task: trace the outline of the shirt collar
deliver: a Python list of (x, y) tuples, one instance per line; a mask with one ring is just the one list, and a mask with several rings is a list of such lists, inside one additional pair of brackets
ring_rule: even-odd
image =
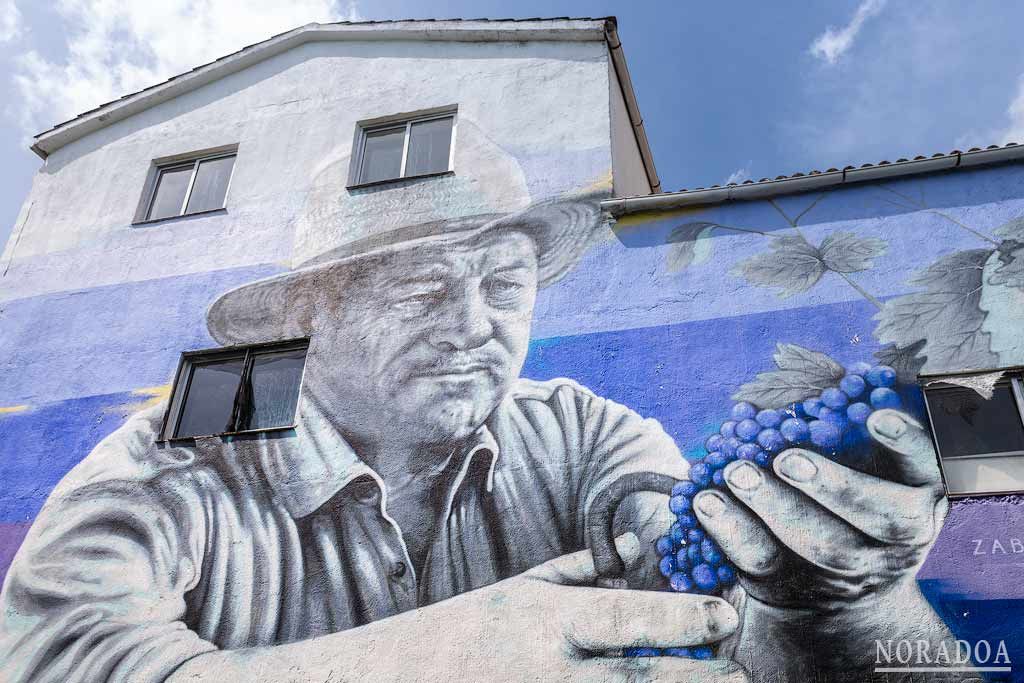
[[(289, 512), (296, 520), (314, 512), (355, 479), (369, 475), (383, 490), (383, 482), (380, 476), (360, 458), (351, 446), (333, 426), (316, 402), (305, 397), (300, 399), (299, 418), (294, 438), (268, 439), (260, 455), (263, 470), (270, 484)], [(489, 428), (484, 424), (465, 442), (461, 444), (454, 455), (463, 459), (448, 497), (450, 501), (461, 486), (474, 463), (481, 462), (487, 466), (486, 483), (487, 491), (492, 491), (495, 467), (499, 454), (498, 444)]]

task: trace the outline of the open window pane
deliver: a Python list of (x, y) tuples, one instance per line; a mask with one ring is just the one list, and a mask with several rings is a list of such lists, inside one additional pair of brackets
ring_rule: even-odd
[(235, 398), (244, 367), (244, 357), (233, 358), (197, 363), (192, 367), (190, 382), (174, 437), (185, 437), (218, 434), (231, 430), (231, 421)]
[(942, 462), (947, 491), (951, 494), (1018, 492), (1024, 490), (1024, 456), (997, 456), (995, 457), (963, 458), (944, 459)]
[(401, 176), (401, 166), (405, 132), (405, 126), (393, 129), (367, 132), (365, 136), (359, 182), (366, 183), (397, 178)]
[(187, 166), (164, 169), (160, 169), (156, 187), (147, 217), (148, 220), (155, 220), (180, 215), (193, 170), (193, 163)]
[(223, 208), (227, 189), (235, 159), (234, 155), (200, 161), (186, 211), (186, 213), (192, 213)]
[(1015, 452), (1024, 452), (1024, 428), (1011, 387), (1008, 383), (996, 386), (993, 397), (987, 400), (971, 389), (957, 387), (927, 390), (926, 394), (931, 420), (942, 459), (976, 455)]
[(450, 148), (453, 119), (448, 117), (411, 124), (409, 148), (405, 175), (409, 176), (448, 171), (449, 166)]
[(305, 348), (286, 351), (262, 353), (253, 356), (253, 367), (251, 373), (251, 407), (244, 425), (239, 425), (239, 430), (284, 427), (294, 424), (296, 406), (298, 398), (305, 358)]

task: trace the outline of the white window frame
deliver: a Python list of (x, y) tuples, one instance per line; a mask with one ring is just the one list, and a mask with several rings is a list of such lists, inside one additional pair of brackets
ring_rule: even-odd
[(973, 375), (991, 372), (1003, 372), (1005, 379), (1009, 381), (1011, 391), (1019, 417), (1024, 425), (1024, 366), (1011, 367), (986, 370), (973, 370), (969, 372), (949, 373), (934, 375), (919, 375), (919, 382), (925, 395), (923, 399), (942, 480), (947, 497), (951, 499), (992, 496), (1015, 495), (1024, 493), (1024, 483), (1020, 489), (1010, 490), (958, 492), (950, 492), (947, 484), (944, 461), (1007, 457), (1024, 458), (1024, 451), (1008, 451), (943, 457), (930, 406), (926, 396), (929, 391), (941, 391), (943, 387), (939, 386), (929, 388), (928, 385), (961, 375)]
[[(237, 148), (227, 151), (188, 157), (183, 159), (154, 163), (154, 169), (151, 182), (146, 197), (140, 223), (163, 221), (186, 216), (198, 215), (222, 210), (226, 208), (233, 178), (237, 165)], [(186, 211), (192, 192), (200, 163), (228, 157), (235, 158), (225, 189), (224, 198), (220, 207), (191, 212)], [(153, 206), (159, 187), (161, 178), (164, 172), (183, 169), (191, 166), (192, 170), (185, 196), (177, 214), (160, 218), (151, 218)]]
[[(457, 107), (451, 106), (409, 114), (402, 114), (358, 122), (356, 128), (356, 137), (353, 147), (356, 152), (353, 157), (350, 173), (349, 189), (370, 186), (413, 178), (431, 177), (453, 173), (458, 122)], [(412, 124), (448, 118), (452, 119), (452, 128), (447, 166), (446, 170), (414, 175), (406, 175)], [(391, 178), (365, 182), (361, 180), (362, 176), (365, 146), (368, 134), (384, 131), (400, 129), (404, 127), (404, 136), (399, 176)]]

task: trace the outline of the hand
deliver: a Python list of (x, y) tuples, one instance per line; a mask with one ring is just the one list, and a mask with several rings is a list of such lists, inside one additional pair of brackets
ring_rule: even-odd
[[(239, 680), (274, 681), (442, 681), (446, 683), (496, 681), (738, 682), (747, 680), (740, 666), (728, 660), (701, 661), (674, 657), (622, 658), (621, 653), (625, 647), (684, 647), (713, 643), (733, 633), (739, 617), (729, 603), (713, 597), (646, 591), (593, 588), (596, 575), (589, 550), (556, 558), (523, 574), (453, 598), (351, 630), (303, 642), (267, 648), (201, 655), (177, 671), (170, 681), (203, 681), (202, 675), (215, 675), (217, 681), (231, 679), (225, 672), (240, 672)], [(628, 566), (641, 560), (641, 544), (632, 533), (617, 538), (617, 548)]]
[(742, 585), (750, 598), (744, 610), (744, 638), (751, 653), (760, 639), (762, 648), (792, 647), (816, 650), (809, 654), (819, 666), (851, 667), (852, 662), (874, 660), (874, 639), (947, 637), (948, 632), (918, 590), (913, 576), (933, 542), (947, 508), (931, 440), (922, 426), (905, 413), (883, 409), (871, 415), (867, 425), (872, 438), (886, 449), (875, 461), (884, 478), (850, 469), (806, 449), (788, 449), (773, 462), (778, 478), (769, 476), (751, 463), (735, 462), (726, 467), (725, 476), (731, 496), (717, 491), (704, 491), (694, 498), (698, 519), (738, 568)]

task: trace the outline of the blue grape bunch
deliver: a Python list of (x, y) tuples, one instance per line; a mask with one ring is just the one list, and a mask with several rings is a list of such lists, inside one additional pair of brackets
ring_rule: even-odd
[[(693, 511), (693, 498), (698, 492), (712, 487), (725, 489), (724, 468), (734, 460), (748, 460), (769, 471), (775, 456), (787, 447), (809, 445), (825, 455), (836, 456), (851, 453), (870, 439), (865, 424), (875, 410), (901, 407), (902, 401), (896, 389), (897, 372), (889, 366), (858, 363), (847, 369), (838, 386), (824, 389), (819, 395), (789, 405), (784, 409), (760, 409), (746, 401), (733, 404), (730, 418), (722, 423), (719, 432), (708, 437), (704, 445), (707, 452), (700, 460), (691, 463), (688, 481), (679, 482), (672, 490), (669, 506), (676, 519), (668, 533), (659, 538), (656, 547), (660, 559), (659, 569), (673, 592), (719, 595), (737, 581), (736, 571), (717, 544), (708, 536)], [(709, 645), (689, 648), (628, 648), (625, 656), (679, 656), (708, 660), (715, 654)]]

